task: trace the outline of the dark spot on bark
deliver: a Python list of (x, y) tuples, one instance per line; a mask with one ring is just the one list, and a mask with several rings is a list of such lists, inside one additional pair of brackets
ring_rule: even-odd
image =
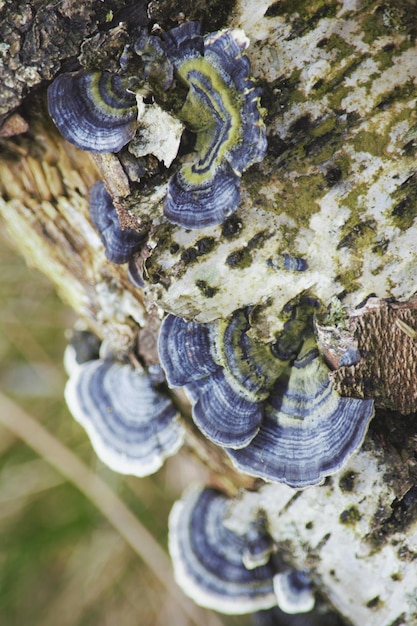
[(232, 268), (238, 268), (242, 269), (250, 266), (252, 262), (252, 258), (250, 252), (245, 248), (240, 249), (233, 252), (227, 257), (226, 262), (227, 265)]
[(325, 48), (329, 41), (329, 39), (325, 37), (326, 38), (322, 38), (317, 44), (317, 47), (320, 49)]
[(373, 609), (378, 608), (380, 607), (382, 603), (380, 598), (381, 597), (377, 596), (367, 602), (366, 605), (369, 608)]
[(315, 90), (317, 90), (321, 88), (324, 84), (324, 79), (321, 78), (311, 87)]
[(258, 249), (262, 244), (269, 236), (267, 232), (266, 231), (262, 231), (262, 232), (256, 234), (247, 244), (247, 249), (249, 250)]
[(268, 152), (271, 156), (276, 158), (285, 152), (289, 148), (289, 144), (283, 141), (278, 135), (268, 137)]
[(355, 480), (357, 476), (357, 473), (353, 471), (347, 471), (339, 480), (339, 486), (342, 492), (351, 492), (354, 490)]
[(339, 519), (340, 523), (347, 525), (354, 525), (360, 520), (361, 516), (356, 506), (352, 506), (345, 510), (340, 514)]
[(181, 255), (181, 260), (186, 264), (188, 264), (196, 259), (198, 255), (197, 251), (195, 248), (191, 247), (183, 251)]
[(331, 187), (335, 185), (341, 179), (342, 175), (342, 170), (337, 166), (333, 167), (332, 167), (328, 170), (327, 171), (325, 175), (325, 179), (328, 186)]
[(215, 243), (215, 239), (212, 237), (203, 237), (203, 238), (197, 241), (195, 245), (197, 252), (198, 256), (200, 256), (209, 252), (213, 249)]
[(290, 128), (290, 132), (294, 134), (307, 133), (313, 126), (312, 118), (308, 115), (304, 115), (291, 124)]
[(232, 239), (238, 235), (242, 229), (243, 225), (241, 220), (236, 215), (232, 215), (223, 222), (221, 234), (227, 239)]
[(198, 288), (203, 294), (206, 298), (211, 298), (218, 292), (218, 288), (217, 287), (213, 287), (207, 284), (207, 282), (203, 280), (197, 280), (195, 284)]

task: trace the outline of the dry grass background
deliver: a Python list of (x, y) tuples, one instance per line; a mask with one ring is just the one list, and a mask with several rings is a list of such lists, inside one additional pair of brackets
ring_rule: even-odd
[[(177, 626), (249, 626), (250, 617), (224, 617), (193, 607), (173, 585), (166, 564), (166, 539), (167, 517), (173, 502), (191, 481), (206, 479), (204, 470), (180, 454), (169, 461), (157, 475), (144, 479), (117, 475), (105, 467), (96, 457), (82, 428), (71, 418), (63, 400), (65, 377), (61, 359), (66, 344), (65, 331), (75, 321), (72, 312), (61, 303), (48, 280), (34, 270), (30, 270), (0, 236), (0, 592), (0, 625), (5, 626)], [(143, 538), (146, 529), (152, 533), (153, 540)]]

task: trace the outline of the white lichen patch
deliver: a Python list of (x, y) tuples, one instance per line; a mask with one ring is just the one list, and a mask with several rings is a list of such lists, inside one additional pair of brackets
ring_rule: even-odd
[[(289, 301), (302, 291), (311, 289), (325, 300), (334, 290), (336, 285), (323, 278), (323, 258), (318, 265), (314, 262), (306, 271), (279, 270), (280, 260), (283, 255), (297, 256), (296, 242), (288, 243), (287, 224), (291, 217), (279, 215), (273, 216), (261, 208), (244, 206), (240, 208), (236, 216), (244, 224), (239, 235), (230, 242), (221, 235), (221, 227), (208, 228), (201, 232), (189, 232), (185, 234), (181, 229), (174, 230), (169, 249), (162, 250), (157, 247), (153, 253), (152, 270), (163, 276), (175, 277), (169, 288), (153, 285), (147, 288), (165, 310), (174, 312), (181, 317), (194, 318), (198, 321), (205, 322), (230, 315), (236, 309), (247, 305), (261, 303), (272, 296), (277, 312)], [(172, 242), (181, 245), (182, 252), (192, 249), (197, 251), (202, 237), (213, 238), (214, 251), (202, 255), (187, 265), (176, 252), (172, 253)], [(204, 289), (209, 295), (205, 298)], [(156, 258), (159, 265), (154, 265)], [(259, 244), (255, 243), (259, 236)]]
[(257, 40), (263, 40), (272, 34), (279, 24), (283, 22), (283, 18), (277, 18), (269, 20), (263, 19), (265, 14), (271, 3), (270, 0), (259, 0), (255, 3), (251, 0), (240, 0), (235, 10), (235, 17), (232, 21), (231, 26), (236, 27), (243, 28), (245, 32), (253, 42)]

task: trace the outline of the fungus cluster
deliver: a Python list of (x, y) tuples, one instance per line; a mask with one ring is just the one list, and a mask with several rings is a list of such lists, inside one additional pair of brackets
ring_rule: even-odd
[(179, 420), (179, 415), (160, 382), (161, 377), (126, 363), (122, 363), (112, 359), (88, 358), (85, 362), (79, 363), (73, 358), (69, 367), (69, 377), (65, 390), (65, 398), (72, 415), (85, 429), (97, 454), (103, 462), (116, 472), (142, 477), (156, 472), (163, 464), (166, 458), (176, 453), (182, 445), (184, 437), (184, 429)]
[(242, 472), (271, 481), (283, 482), (294, 488), (303, 488), (321, 482), (325, 476), (336, 472), (361, 444), (373, 413), (373, 400), (342, 397), (338, 394), (328, 376), (329, 370), (318, 351), (313, 332), (311, 315), (298, 312), (310, 307), (294, 305), (292, 317), (276, 341), (268, 345), (253, 339), (248, 333), (250, 328), (247, 311), (237, 311), (229, 320), (203, 324), (185, 321), (170, 314), (164, 319), (159, 336), (159, 355), (170, 386), (184, 386), (193, 405), (193, 418), (198, 427), (210, 440), (224, 448), (237, 468)]
[(176, 580), (191, 598), (200, 605), (228, 614), (243, 614), (277, 606), (289, 613), (301, 613), (310, 611), (314, 605), (314, 595), (310, 578), (305, 573), (292, 570), (280, 572), (274, 560), (275, 545), (268, 533), (261, 513), (250, 522), (245, 534), (239, 534), (227, 526), (227, 517), (230, 500), (218, 490), (210, 487), (192, 486), (173, 507), (169, 519), (169, 548), (173, 563)]
[(81, 149), (94, 152), (118, 152), (133, 139), (146, 108), (143, 103), (143, 96), (153, 89), (165, 90), (172, 87), (173, 75), (188, 88), (187, 97), (178, 116), (190, 130), (196, 134), (196, 158), (191, 164), (185, 164), (170, 178), (163, 212), (169, 221), (183, 227), (196, 229), (220, 223), (238, 207), (240, 201), (239, 186), (242, 172), (265, 156), (267, 147), (265, 126), (260, 113), (260, 93), (250, 78), (250, 63), (244, 52), (249, 42), (241, 31), (227, 30), (202, 36), (199, 22), (188, 22), (165, 33), (162, 41), (141, 32), (131, 49), (126, 50), (121, 59), (121, 68), (126, 71), (129, 66), (129, 58), (134, 52), (142, 61), (142, 75), (131, 81), (127, 75), (82, 71), (60, 74), (48, 88), (48, 105), (50, 114), (61, 134), (69, 141)]
[[(183, 387), (191, 401), (193, 421), (208, 439), (225, 450), (235, 467), (244, 473), (299, 489), (320, 483), (327, 476), (337, 471), (361, 445), (373, 412), (373, 400), (340, 397), (329, 377), (329, 369), (317, 348), (314, 317), (321, 302), (305, 293), (286, 307), (287, 321), (271, 341), (260, 340), (252, 327), (250, 308), (238, 309), (229, 317), (202, 324), (169, 313), (162, 322), (158, 345), (160, 362), (170, 387)], [(250, 64), (245, 52), (249, 42), (241, 31), (227, 30), (203, 36), (198, 22), (188, 22), (163, 34), (161, 39), (142, 30), (120, 59), (121, 74), (82, 71), (59, 75), (47, 90), (50, 115), (64, 137), (79, 148), (94, 152), (117, 152), (130, 143), (132, 155), (156, 154), (150, 140), (139, 146), (138, 135), (156, 123), (146, 118), (145, 95), (186, 89), (186, 96), (176, 114), (183, 125), (195, 134), (195, 156), (179, 157), (174, 174), (170, 171), (163, 211), (167, 220), (183, 229), (197, 229), (220, 224), (239, 207), (241, 173), (265, 157), (267, 146), (258, 90), (250, 78)], [(170, 517), (170, 549), (178, 582), (197, 603), (227, 613), (245, 613), (278, 605), (286, 612), (310, 611), (314, 603), (310, 578), (301, 572), (279, 572), (273, 559), (274, 545), (259, 515), (241, 536), (227, 527), (228, 498), (213, 488), (198, 488), (188, 492), (174, 507)], [(183, 444), (184, 430), (177, 412), (163, 387), (164, 375), (155, 377), (140, 366), (94, 355), (72, 366), (65, 394), (70, 411), (85, 428), (99, 457), (116, 471), (142, 476), (155, 472)], [(102, 239), (108, 261), (129, 264), (131, 279), (140, 287), (143, 283), (131, 258), (147, 244), (147, 233), (121, 228), (112, 199), (103, 183), (97, 183), (90, 191), (90, 216)], [(265, 264), (271, 269), (305, 273), (310, 266), (302, 255), (272, 252)], [(134, 80), (129, 73), (139, 58), (142, 71)]]

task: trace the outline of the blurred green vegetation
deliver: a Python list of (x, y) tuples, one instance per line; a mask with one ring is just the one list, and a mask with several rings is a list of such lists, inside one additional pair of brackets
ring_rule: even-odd
[[(81, 492), (6, 428), (0, 425), (0, 624), (6, 626), (160, 626), (188, 626), (193, 623), (131, 548), (109, 522)], [(61, 359), (66, 345), (65, 332), (75, 321), (72, 312), (60, 302), (48, 280), (36, 271), (27, 268), (24, 261), (10, 248), (0, 233), (0, 389), (40, 423), (58, 440), (71, 450), (111, 487), (159, 542), (166, 548), (167, 517), (173, 502), (191, 480), (205, 480), (205, 471), (182, 454), (170, 459), (157, 475), (144, 479), (116, 475), (106, 468), (96, 457), (83, 430), (71, 417), (63, 401), (63, 390), (66, 378)], [(219, 617), (215, 620), (228, 626), (248, 626), (250, 618)], [(206, 611), (204, 626), (214, 623), (214, 615)], [(0, 404), (0, 412), (6, 409)]]

